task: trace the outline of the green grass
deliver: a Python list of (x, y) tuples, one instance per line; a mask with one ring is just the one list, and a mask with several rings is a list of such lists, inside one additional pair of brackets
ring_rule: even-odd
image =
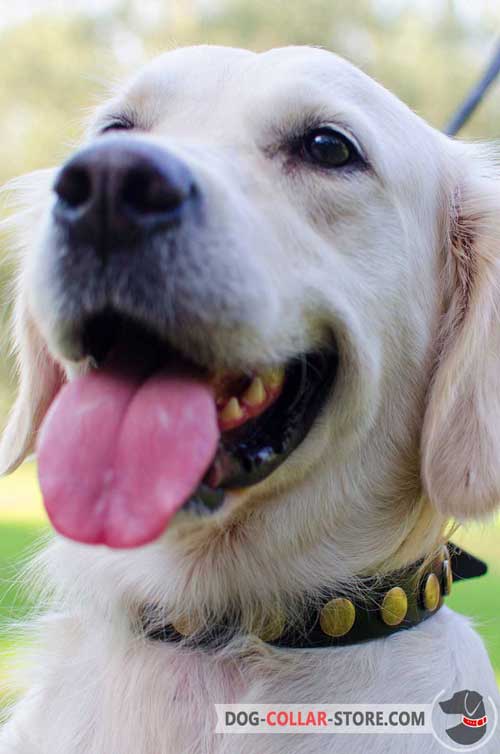
[(45, 527), (36, 523), (24, 523), (4, 521), (0, 525), (0, 591), (1, 595), (0, 610), (0, 640), (1, 634), (2, 622), (18, 616), (23, 616), (29, 606), (29, 598), (18, 583), (18, 575), (22, 565), (33, 548), (33, 544), (38, 540)]
[(9, 478), (0, 481), (0, 689), (6, 666), (19, 648), (12, 622), (23, 619), (28, 613), (32, 605), (29, 595), (20, 583), (20, 574), (23, 567), (47, 531), (48, 527), (36, 482), (34, 464), (26, 464)]
[[(19, 585), (19, 574), (30, 553), (35, 549), (48, 528), (36, 481), (34, 464), (24, 464), (13, 476), (0, 481), (0, 682), (7, 658), (18, 648), (13, 633), (7, 629), (12, 619), (23, 619), (31, 607), (29, 595)], [(446, 604), (457, 611), (473, 617), (485, 641), (498, 678), (500, 683), (500, 546), (500, 520), (487, 527), (474, 526), (458, 532), (453, 540), (488, 562), (489, 573), (480, 579), (454, 585), (453, 592)]]
[(481, 578), (455, 584), (447, 603), (452, 609), (472, 617), (485, 642), (500, 686), (500, 526), (500, 517), (495, 523), (488, 526), (471, 525), (468, 529), (457, 532), (453, 540), (487, 562), (488, 566), (488, 573)]
[(29, 595), (20, 583), (19, 575), (23, 565), (33, 551), (35, 543), (39, 542), (42, 534), (48, 530), (45, 526), (35, 523), (21, 523), (14, 521), (3, 521), (0, 525), (0, 678), (2, 669), (2, 655), (6, 660), (15, 650), (16, 643), (12, 637), (12, 632), (8, 631), (9, 624), (26, 616), (32, 604)]

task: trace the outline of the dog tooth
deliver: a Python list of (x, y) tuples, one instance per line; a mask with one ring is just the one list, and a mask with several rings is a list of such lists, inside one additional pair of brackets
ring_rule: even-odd
[(275, 390), (281, 387), (284, 381), (285, 375), (285, 371), (283, 367), (274, 367), (265, 369), (262, 375), (264, 383), (269, 389)]
[(235, 421), (241, 419), (243, 416), (243, 411), (241, 407), (237, 398), (233, 396), (229, 400), (224, 408), (219, 415), (222, 421), (227, 422)]
[(255, 407), (260, 405), (266, 400), (266, 394), (263, 383), (261, 378), (257, 376), (252, 381), (250, 385), (241, 398), (250, 406)]

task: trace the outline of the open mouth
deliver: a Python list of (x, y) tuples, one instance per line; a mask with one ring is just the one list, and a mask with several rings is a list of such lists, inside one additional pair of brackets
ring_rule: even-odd
[(214, 511), (223, 504), (225, 490), (250, 486), (270, 475), (306, 437), (332, 388), (339, 364), (335, 347), (299, 356), (284, 365), (261, 365), (238, 371), (213, 371), (188, 360), (147, 328), (109, 310), (89, 319), (80, 332), (84, 351), (94, 367), (89, 374), (66, 385), (54, 402), (41, 429), (38, 449), (40, 481), (46, 507), (56, 530), (78, 541), (126, 548), (147, 543), (161, 534), (177, 510)]

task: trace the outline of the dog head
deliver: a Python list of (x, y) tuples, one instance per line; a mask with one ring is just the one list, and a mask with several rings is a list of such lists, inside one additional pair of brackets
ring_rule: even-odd
[(2, 470), (11, 470), (33, 449), (39, 428), (52, 402), (39, 443), (42, 481), (55, 527), (76, 540), (129, 546), (151, 541), (170, 523), (166, 537), (191, 575), (194, 559), (217, 569), (228, 591), (235, 571), (250, 584), (258, 567), (261, 591), (286, 581), (292, 590), (335, 576), (342, 579), (388, 562), (398, 564), (426, 552), (438, 539), (447, 516), (479, 516), (494, 510), (500, 494), (499, 320), (498, 316), (500, 183), (491, 160), (478, 146), (452, 141), (430, 127), (381, 86), (331, 52), (291, 47), (260, 54), (225, 48), (201, 47), (175, 50), (159, 57), (96, 113), (84, 145), (58, 170), (40, 177), (38, 197), (21, 219), (25, 235), (18, 288), (15, 327), (20, 369), (20, 392), (1, 446)]

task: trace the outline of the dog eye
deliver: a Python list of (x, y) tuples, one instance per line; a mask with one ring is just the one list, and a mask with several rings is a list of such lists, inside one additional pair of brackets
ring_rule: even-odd
[(100, 134), (107, 133), (111, 131), (124, 130), (130, 130), (134, 128), (134, 124), (129, 118), (123, 117), (118, 117), (111, 120), (98, 130)]
[(361, 160), (361, 156), (358, 150), (350, 140), (343, 134), (331, 128), (325, 127), (310, 130), (303, 138), (303, 151), (305, 158), (315, 164), (325, 168), (338, 168)]

